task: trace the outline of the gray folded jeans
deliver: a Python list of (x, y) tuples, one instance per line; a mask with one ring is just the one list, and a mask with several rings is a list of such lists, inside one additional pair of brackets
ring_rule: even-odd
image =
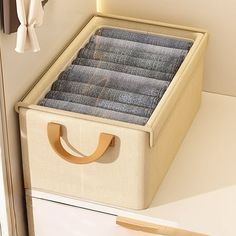
[(52, 85), (51, 89), (39, 103), (39, 105), (59, 109), (116, 120), (142, 125), (145, 125), (151, 115), (165, 92), (170, 82), (173, 78), (192, 45), (192, 41), (147, 33), (142, 33), (105, 27), (96, 31), (95, 35), (91, 37), (85, 48), (81, 49), (77, 57), (69, 67), (59, 75), (59, 78)]
[[(145, 50), (141, 50), (138, 48), (130, 48), (118, 47), (116, 40), (117, 39), (112, 39), (98, 36), (94, 36), (94, 38), (103, 38), (106, 40), (101, 40), (101, 42), (96, 43), (91, 40), (86, 44), (85, 48), (88, 49), (93, 50), (97, 50), (114, 53), (121, 55), (125, 55), (137, 58), (140, 58), (149, 60), (153, 60), (157, 61), (163, 58), (170, 57), (174, 59), (175, 58), (179, 58), (184, 59), (185, 55), (180, 54), (179, 56), (175, 55), (173, 55), (164, 49), (169, 49), (167, 48), (161, 47), (162, 51), (154, 53), (150, 52), (146, 52)], [(109, 41), (108, 43), (106, 42)]]
[(160, 97), (156, 97), (138, 94), (119, 90), (103, 87), (89, 84), (72, 81), (62, 80), (58, 80), (53, 83), (51, 90), (59, 91), (71, 93), (84, 95), (103, 99), (132, 105), (145, 107), (148, 108), (155, 108), (158, 103), (160, 99)]
[(117, 120), (141, 125), (145, 125), (149, 118), (137, 116), (125, 113), (114, 111), (96, 107), (65, 101), (56, 100), (52, 99), (47, 99), (45, 98), (40, 101), (39, 105), (47, 107), (69, 111), (84, 114), (101, 117), (109, 119)]
[(101, 44), (102, 45), (107, 48), (109, 47), (113, 47), (122, 48), (125, 50), (133, 50), (141, 52), (156, 54), (159, 54), (173, 56), (186, 56), (188, 52), (188, 50), (184, 49), (173, 48), (154, 45), (137, 42), (129, 41), (127, 40), (110, 38), (96, 35), (91, 37), (90, 42), (96, 44), (99, 48)]
[(99, 50), (95, 50), (85, 49), (85, 48), (80, 50), (78, 57), (82, 58), (98, 60), (115, 63), (125, 65), (151, 70), (160, 71), (166, 73), (176, 73), (176, 72), (180, 66), (184, 58), (180, 57), (173, 57), (169, 56), (169, 57), (164, 56), (159, 58), (159, 60), (151, 60), (133, 57), (131, 56), (124, 55), (101, 51)]
[(118, 29), (105, 27), (96, 31), (95, 35), (99, 35), (112, 38), (121, 39), (125, 40), (138, 42), (148, 44), (157, 45), (166, 47), (184, 49), (188, 50), (192, 47), (193, 42), (189, 40), (185, 40), (166, 36), (156, 35), (149, 33), (137, 32), (131, 31), (124, 29)]
[(69, 102), (92, 106), (116, 111), (135, 115), (145, 117), (150, 117), (153, 111), (153, 109), (137, 106), (112, 101), (98, 98), (91, 97), (83, 95), (77, 94), (68, 93), (59, 91), (54, 91), (52, 90), (48, 92), (48, 93), (45, 97), (45, 98), (57, 100), (67, 101)]
[(59, 75), (59, 79), (74, 81), (85, 83), (92, 84), (104, 87), (105, 86), (109, 88), (114, 88), (120, 90), (141, 94), (151, 96), (156, 96), (160, 97), (163, 95), (169, 84), (169, 81), (158, 80), (146, 77), (137, 76), (119, 72), (108, 70), (92, 67), (77, 65), (71, 65), (64, 71)]
[(73, 64), (99, 68), (108, 70), (120, 72), (130, 74), (135, 75), (152, 78), (162, 80), (166, 80), (170, 81), (173, 79), (174, 75), (175, 74), (161, 72), (152, 70), (149, 70), (141, 68), (125, 65), (123, 65), (115, 63), (101, 61), (97, 60), (81, 58), (76, 58), (73, 62)]

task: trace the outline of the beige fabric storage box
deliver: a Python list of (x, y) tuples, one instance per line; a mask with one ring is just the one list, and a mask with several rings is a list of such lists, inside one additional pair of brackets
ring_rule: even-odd
[[(207, 33), (202, 30), (149, 21), (113, 16), (99, 16), (93, 17), (44, 75), (17, 105), (17, 109), (19, 113), (21, 134), (25, 187), (27, 189), (36, 189), (47, 192), (55, 193), (75, 198), (79, 198), (128, 208), (141, 209), (148, 207), (156, 191), (167, 171), (200, 105), (203, 73), (203, 62), (207, 41)], [(91, 35), (99, 28), (109, 26), (146, 32), (193, 40), (194, 43), (185, 59), (164, 95), (151, 117), (145, 126), (132, 124), (86, 115), (49, 108), (36, 105), (41, 98), (46, 94), (57, 77), (75, 57), (79, 49), (84, 46)], [(74, 164), (74, 156), (84, 156), (89, 155), (96, 150), (95, 155), (90, 157), (90, 161), (97, 155), (101, 156), (98, 160), (85, 164)], [(107, 137), (100, 137), (101, 132), (109, 135)], [(114, 136), (114, 140), (108, 139)]]

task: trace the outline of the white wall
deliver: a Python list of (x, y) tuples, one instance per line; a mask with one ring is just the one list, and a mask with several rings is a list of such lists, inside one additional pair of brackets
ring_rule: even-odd
[(206, 65), (204, 86), (204, 90), (217, 93), (236, 96), (236, 31), (235, 23), (236, 21), (236, 0), (176, 0), (147, 0), (143, 1), (139, 0), (128, 0), (124, 1), (106, 0), (100, 0), (100, 11), (106, 13), (115, 14), (148, 19), (167, 22), (177, 24), (200, 27), (209, 30), (210, 38), (206, 61)]
[(18, 236), (24, 236), (24, 217), (23, 206), (24, 198), (22, 186), (22, 176), (20, 152), (19, 137), (18, 122), (17, 115), (14, 110), (14, 105), (55, 58), (57, 54), (61, 51), (70, 40), (73, 35), (80, 29), (96, 10), (96, 0), (49, 0), (45, 8), (44, 25), (37, 30), (41, 48), (41, 52), (34, 54), (18, 54), (14, 51), (16, 38), (16, 34), (8, 35), (0, 34), (1, 38), (1, 46), (3, 73), (3, 83), (5, 96), (6, 114), (6, 123), (8, 132), (9, 154), (9, 158), (11, 165), (12, 179), (14, 194), (14, 201), (15, 213), (17, 216), (17, 228)]

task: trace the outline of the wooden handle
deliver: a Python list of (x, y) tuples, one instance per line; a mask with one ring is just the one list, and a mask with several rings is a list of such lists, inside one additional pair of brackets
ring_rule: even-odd
[(132, 230), (141, 231), (153, 234), (169, 236), (206, 236), (208, 235), (192, 232), (177, 228), (169, 227), (170, 226), (159, 225), (155, 224), (128, 218), (119, 216), (117, 216), (116, 220), (116, 224), (127, 228)]
[(78, 157), (71, 154), (65, 150), (61, 143), (60, 137), (62, 136), (62, 126), (59, 124), (50, 122), (48, 125), (47, 129), (49, 142), (50, 142), (51, 146), (56, 153), (63, 159), (74, 164), (87, 164), (95, 161), (102, 157), (102, 155), (106, 152), (109, 147), (110, 146), (114, 146), (114, 136), (110, 134), (102, 133), (101, 132), (98, 144), (98, 145), (95, 151), (92, 155), (85, 157)]

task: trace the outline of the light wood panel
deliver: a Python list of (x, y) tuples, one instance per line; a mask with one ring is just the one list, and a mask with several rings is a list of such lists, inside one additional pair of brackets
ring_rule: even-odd
[[(10, 174), (9, 169), (6, 168), (9, 167), (9, 161), (6, 157), (7, 147), (6, 133), (7, 133), (5, 125), (6, 124), (5, 109), (5, 101), (3, 91), (2, 68), (0, 63), (0, 231), (0, 236), (2, 231), (4, 234), (4, 236), (8, 236), (13, 235), (13, 230), (12, 225), (14, 221), (13, 201), (13, 197), (8, 193), (12, 191), (12, 186), (10, 180)], [(0, 51), (0, 61), (1, 63), (1, 49)]]
[(132, 230), (137, 231), (145, 232), (157, 235), (174, 236), (207, 236), (206, 234), (202, 234), (185, 230), (183, 229), (170, 227), (163, 225), (159, 225), (142, 221), (137, 220), (135, 219), (117, 216), (116, 221), (117, 224), (121, 226)]

